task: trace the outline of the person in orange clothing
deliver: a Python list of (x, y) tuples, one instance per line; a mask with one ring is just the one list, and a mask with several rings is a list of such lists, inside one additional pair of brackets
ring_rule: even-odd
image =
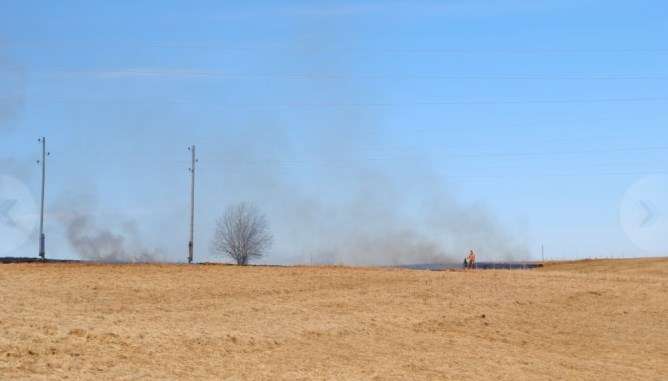
[(474, 251), (472, 250), (471, 249), (467, 258), (468, 268), (471, 269), (475, 269), (476, 257), (476, 255)]

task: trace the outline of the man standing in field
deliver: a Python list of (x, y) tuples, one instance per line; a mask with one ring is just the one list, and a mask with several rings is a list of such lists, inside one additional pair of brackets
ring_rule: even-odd
[(472, 250), (471, 249), (467, 258), (468, 268), (471, 269), (475, 269), (476, 253)]

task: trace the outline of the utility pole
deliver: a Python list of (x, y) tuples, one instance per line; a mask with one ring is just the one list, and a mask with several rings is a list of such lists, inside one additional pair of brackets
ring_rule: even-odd
[(545, 245), (541, 244), (541, 252), (542, 262), (545, 262), (544, 251), (544, 246)]
[(191, 206), (190, 215), (190, 237), (188, 245), (188, 263), (192, 263), (193, 259), (194, 247), (194, 219), (195, 197), (195, 176), (197, 159), (196, 156), (196, 148), (194, 144), (188, 148), (191, 152), (192, 157), (191, 168), (189, 169), (191, 174), (191, 193), (190, 208)]
[(45, 245), (44, 222), (45, 200), (45, 189), (46, 167), (46, 156), (50, 154), (46, 152), (46, 139), (44, 136), (37, 140), (42, 144), (42, 159), (37, 161), (41, 166), (42, 171), (41, 192), (40, 224), (39, 245), (39, 257), (43, 260), (45, 260)]

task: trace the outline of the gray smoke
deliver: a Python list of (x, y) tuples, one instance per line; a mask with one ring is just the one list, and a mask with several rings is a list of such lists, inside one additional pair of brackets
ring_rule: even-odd
[[(432, 262), (459, 262), (471, 248), (477, 250), (481, 259), (500, 259), (519, 258), (527, 254), (525, 245), (500, 225), (484, 205), (461, 202), (452, 192), (445, 178), (431, 167), (444, 168), (445, 163), (432, 163), (426, 155), (405, 149), (386, 137), (391, 134), (384, 130), (393, 114), (381, 107), (356, 107), (360, 104), (392, 102), (392, 91), (375, 91), (373, 80), (365, 82), (354, 75), (369, 70), (355, 66), (356, 57), (346, 55), (346, 43), (356, 40), (347, 25), (340, 28), (317, 21), (305, 25), (294, 50), (254, 61), (267, 63), (264, 73), (293, 71), (303, 75), (298, 83), (276, 81), (256, 89), (234, 93), (230, 103), (260, 105), (259, 109), (229, 110), (236, 118), (221, 121), (222, 128), (199, 130), (194, 126), (182, 134), (185, 142), (200, 137), (200, 169), (198, 181), (198, 240), (211, 238), (216, 217), (213, 209), (223, 212), (226, 203), (251, 201), (267, 214), (275, 239), (275, 245), (267, 260), (271, 262), (328, 263), (356, 265), (391, 265)], [(136, 230), (110, 229), (108, 220), (94, 222), (89, 211), (66, 221), (67, 236), (70, 244), (83, 259), (126, 262), (165, 259), (161, 252), (147, 250)], [(133, 129), (132, 143), (140, 147), (152, 145), (163, 135), (165, 126), (153, 120), (148, 122), (122, 117), (118, 128)], [(162, 223), (168, 231), (184, 233), (159, 238), (170, 241), (170, 249), (184, 247), (186, 226), (172, 228), (187, 216), (183, 213)], [(197, 111), (198, 115), (224, 115), (220, 109), (208, 108), (205, 99)], [(149, 140), (141, 141), (136, 132), (140, 128), (155, 129)], [(331, 46), (339, 47), (337, 56), (318, 54)], [(183, 131), (183, 125), (199, 125), (188, 120), (173, 131)], [(271, 111), (261, 108), (266, 100)], [(174, 142), (165, 137), (165, 147)], [(183, 210), (187, 205), (184, 188)], [(244, 82), (241, 86), (251, 87), (252, 83)], [(221, 89), (236, 87), (225, 84)], [(439, 124), (447, 124), (446, 116)], [(424, 130), (430, 126), (415, 126)], [(422, 95), (413, 94), (417, 101)]]
[(19, 159), (15, 157), (0, 157), (0, 174), (9, 175), (17, 178), (22, 181), (26, 182), (33, 177), (34, 171), (34, 161), (30, 160), (30, 158), (23, 158)]
[[(366, 147), (356, 147), (341, 138), (319, 142), (307, 140), (315, 149), (298, 160), (290, 158), (292, 149), (289, 140), (282, 136), (280, 128), (260, 127), (246, 130), (246, 137), (229, 138), (223, 150), (230, 155), (219, 161), (223, 163), (222, 173), (226, 173), (225, 192), (238, 195), (236, 201), (251, 200), (267, 212), (276, 239), (274, 253), (294, 263), (307, 263), (361, 265), (399, 265), (406, 264), (459, 262), (471, 248), (478, 251), (482, 260), (504, 260), (525, 258), (528, 252), (524, 243), (503, 228), (484, 204), (460, 202), (449, 190), (446, 178), (430, 169), (431, 164), (427, 159), (413, 158), (408, 165), (389, 157), (378, 162), (369, 159), (369, 148), (382, 145), (377, 138), (362, 139), (360, 135), (355, 140), (365, 142)], [(337, 129), (344, 137), (357, 134), (373, 125), (372, 121), (348, 119), (345, 113), (332, 113), (329, 117), (351, 127)], [(303, 177), (304, 181), (297, 181), (294, 177)], [(237, 147), (246, 147), (241, 153)]]
[(0, 44), (0, 133), (11, 130), (13, 121), (15, 120), (24, 104), (25, 80), (24, 71), (21, 66), (11, 61), (4, 52)]
[[(221, 137), (224, 152), (222, 173), (226, 175), (225, 192), (239, 195), (235, 201), (250, 200), (267, 210), (275, 235), (274, 253), (297, 263), (307, 262), (358, 265), (392, 265), (443, 262), (458, 262), (472, 249), (479, 251), (481, 260), (502, 260), (526, 258), (528, 251), (524, 242), (506, 230), (482, 203), (463, 203), (451, 192), (447, 179), (433, 167), (445, 168), (445, 163), (434, 163), (421, 152), (387, 142), (383, 122), (387, 108), (355, 107), (384, 97), (384, 93), (374, 91), (373, 84), (366, 84), (345, 74), (360, 71), (347, 55), (330, 56), (314, 54), (320, 47), (335, 46), (342, 40), (354, 41), (353, 37), (346, 39), (344, 30), (326, 30), (318, 25), (308, 25), (293, 57), (312, 78), (306, 81), (315, 95), (304, 103), (343, 105), (339, 107), (317, 107), (297, 112), (303, 124), (311, 123), (308, 129), (295, 132), (275, 121), (272, 111), (253, 110), (255, 119), (240, 134)], [(335, 81), (324, 78), (329, 74), (341, 75)]]
[(112, 263), (119, 262), (125, 263), (148, 262), (159, 262), (162, 257), (160, 250), (147, 250), (142, 246), (137, 227), (135, 222), (125, 222), (119, 230), (115, 232), (108, 228), (102, 228), (96, 225), (92, 217), (79, 214), (70, 217), (66, 230), (67, 239), (71, 246), (82, 259), (91, 261)]
[(406, 210), (412, 203), (409, 195), (395, 194), (389, 200), (380, 198), (387, 189), (378, 188), (374, 194), (357, 195), (358, 199), (344, 206), (320, 216), (315, 220), (338, 214), (336, 226), (330, 226), (324, 229), (329, 239), (314, 244), (313, 250), (319, 254), (315, 257), (321, 262), (366, 265), (394, 265), (424, 263), (458, 262), (471, 248), (483, 254), (486, 259), (508, 259), (524, 254), (526, 250), (497, 224), (486, 209), (482, 207), (469, 207), (462, 205), (452, 196), (442, 192), (430, 197), (421, 198), (413, 211)]
[[(347, 181), (345, 185), (352, 193), (350, 198), (343, 203), (329, 202), (323, 197), (316, 201), (294, 196), (297, 192), (283, 193), (284, 199), (282, 203), (285, 215), (276, 223), (288, 225), (293, 232), (290, 243), (301, 242), (301, 250), (307, 253), (317, 263), (364, 265), (394, 265), (424, 263), (458, 262), (470, 249), (474, 249), (487, 259), (506, 260), (525, 256), (527, 251), (522, 243), (514, 238), (499, 225), (483, 205), (463, 205), (455, 197), (442, 189), (442, 181), (419, 181), (408, 176), (388, 175), (382, 181), (380, 174), (372, 177), (364, 176)], [(412, 182), (412, 186), (403, 190), (400, 183)]]

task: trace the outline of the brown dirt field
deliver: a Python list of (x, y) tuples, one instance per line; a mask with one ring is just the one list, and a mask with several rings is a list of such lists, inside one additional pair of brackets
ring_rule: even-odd
[(148, 379), (244, 379), (431, 380), (668, 380), (668, 259), (557, 262), (537, 271), (453, 271), (435, 272), (388, 269), (239, 267), (234, 266), (35, 264), (0, 265), (0, 380), (37, 379), (143, 380)]

